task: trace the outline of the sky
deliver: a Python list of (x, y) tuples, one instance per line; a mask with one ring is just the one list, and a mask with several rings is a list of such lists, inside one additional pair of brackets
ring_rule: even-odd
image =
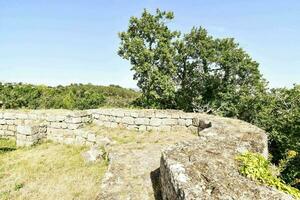
[(172, 30), (179, 30), (183, 33), (187, 33), (194, 26), (201, 26), (207, 29), (210, 34), (218, 38), (232, 37), (250, 54), (253, 59), (260, 63), (260, 71), (269, 82), (270, 87), (292, 87), (294, 83), (300, 84), (300, 0), (253, 0), (249, 1), (237, 0), (188, 0), (182, 1), (160, 0), (138, 1), (130, 0), (112, 0), (108, 1), (92, 0), (0, 0), (0, 82), (23, 82), (36, 84), (57, 85), (64, 85), (72, 83), (91, 83), (101, 85), (117, 84), (125, 87), (136, 88), (136, 82), (132, 79), (133, 73), (130, 69), (130, 63), (117, 55), (119, 43), (118, 32), (126, 30), (129, 18), (133, 16), (139, 16), (144, 8), (154, 12), (156, 8), (175, 12), (175, 19), (169, 24)]

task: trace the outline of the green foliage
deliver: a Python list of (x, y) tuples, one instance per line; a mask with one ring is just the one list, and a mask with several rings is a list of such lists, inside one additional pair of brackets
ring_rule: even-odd
[(119, 50), (119, 55), (125, 59), (129, 60), (132, 65), (132, 70), (135, 72), (134, 79), (138, 80), (138, 85), (141, 89), (143, 94), (137, 102), (144, 107), (173, 108), (182, 109), (186, 111), (213, 111), (228, 116), (239, 116), (240, 118), (252, 120), (253, 115), (248, 113), (248, 108), (254, 112), (257, 110), (255, 104), (260, 99), (255, 96), (265, 91), (265, 83), (260, 74), (258, 68), (258, 63), (252, 60), (250, 56), (240, 48), (238, 44), (231, 38), (219, 39), (215, 39), (206, 32), (205, 28), (194, 28), (182, 37), (180, 37), (179, 31), (171, 31), (168, 27), (166, 22), (173, 19), (174, 16), (172, 12), (165, 12), (158, 10), (153, 15), (145, 9), (140, 18), (132, 17), (129, 22), (128, 30), (119, 34), (121, 40), (121, 44)]
[(270, 133), (270, 142), (274, 148), (272, 151), (276, 149), (277, 151), (275, 155), (273, 155), (275, 160), (278, 161), (283, 158), (288, 150), (292, 150), (300, 152), (300, 92), (300, 85), (294, 85), (294, 87), (290, 89), (282, 88), (276, 89), (272, 89), (269, 95), (265, 97), (265, 101), (261, 111), (258, 115), (255, 124), (263, 128)]
[(294, 187), (300, 189), (300, 157), (299, 153), (298, 153), (294, 151), (288, 151), (287, 155), (285, 159), (280, 160), (280, 165), (281, 177), (285, 182), (290, 184)]
[(22, 108), (35, 109), (50, 109), (52, 108), (57, 109), (61, 108), (68, 109), (88, 109), (97, 108), (101, 106), (105, 106), (124, 107), (129, 106), (132, 101), (137, 98), (139, 94), (132, 90), (122, 88), (119, 86), (97, 86), (89, 84), (72, 84), (68, 86), (46, 87), (48, 86), (37, 86), (29, 84), (24, 84), (20, 83), (16, 84), (9, 83), (3, 84), (0, 83), (0, 101), (3, 108), (10, 109)]
[(178, 79), (177, 104), (178, 108), (188, 111), (211, 111), (230, 117), (238, 117), (242, 119), (251, 120), (252, 116), (249, 114), (249, 110), (255, 111), (255, 104), (258, 100), (257, 95), (265, 91), (265, 83), (258, 69), (258, 63), (252, 60), (250, 56), (240, 48), (238, 44), (231, 38), (219, 39), (215, 39), (211, 36), (209, 36), (206, 30), (201, 28), (193, 28), (190, 33), (186, 34), (182, 40), (177, 42), (177, 46), (178, 53), (175, 58), (178, 68)]
[(139, 101), (144, 107), (151, 107), (166, 108), (174, 105), (175, 85), (174, 78), (176, 75), (176, 67), (173, 61), (175, 54), (175, 49), (173, 43), (174, 39), (178, 37), (179, 33), (175, 31), (171, 31), (166, 25), (166, 22), (173, 19), (173, 13), (157, 10), (154, 16), (145, 9), (140, 18), (134, 17), (130, 18), (128, 30), (119, 34), (121, 40), (121, 44), (118, 52), (121, 57), (129, 60), (135, 73), (134, 78), (142, 91), (142, 95)]
[(261, 155), (257, 153), (253, 153), (247, 152), (240, 155), (238, 155), (236, 159), (239, 161), (239, 170), (241, 174), (253, 180), (259, 181), (261, 183), (265, 184), (269, 186), (276, 187), (277, 189), (292, 195), (296, 198), (300, 198), (300, 192), (298, 189), (294, 188), (289, 185), (285, 184), (285, 182), (279, 178), (275, 176), (271, 166), (270, 162), (267, 160)]
[[(140, 18), (134, 17), (130, 19), (128, 30), (120, 33), (121, 44), (119, 51), (120, 56), (130, 61), (134, 72), (134, 79), (138, 80), (138, 85), (141, 89), (143, 95), (135, 101), (136, 104), (145, 107), (174, 108), (188, 111), (214, 113), (227, 117), (238, 118), (257, 125), (270, 133), (270, 151), (273, 156), (273, 162), (278, 164), (279, 160), (283, 159), (287, 151), (292, 150), (300, 152), (300, 86), (295, 85), (292, 89), (281, 88), (268, 91), (266, 82), (259, 71), (259, 64), (255, 61), (231, 38), (218, 39), (211, 37), (203, 27), (193, 28), (181, 37), (178, 31), (171, 31), (166, 22), (174, 18), (173, 12), (163, 12), (158, 10), (152, 15), (145, 9)], [(295, 182), (289, 177), (297, 177), (287, 172), (282, 174), (283, 179), (290, 183)], [(287, 171), (291, 169), (299, 174), (299, 165), (292, 166), (296, 161), (290, 161)]]

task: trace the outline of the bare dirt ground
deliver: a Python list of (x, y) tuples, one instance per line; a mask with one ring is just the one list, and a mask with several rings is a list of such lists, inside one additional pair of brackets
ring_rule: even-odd
[[(109, 153), (110, 163), (109, 168), (104, 177), (100, 190), (101, 191), (97, 198), (103, 200), (146, 200), (155, 199), (153, 188), (159, 187), (156, 182), (157, 170), (160, 164), (161, 150), (171, 144), (181, 141), (196, 138), (198, 137), (188, 132), (175, 132), (171, 133), (155, 132), (148, 132), (140, 133), (135, 131), (131, 131), (118, 129), (108, 129), (97, 127), (92, 127), (92, 130), (97, 132), (97, 134), (103, 135), (111, 138), (115, 143), (106, 149)], [(159, 194), (157, 194), (156, 199), (159, 199)]]

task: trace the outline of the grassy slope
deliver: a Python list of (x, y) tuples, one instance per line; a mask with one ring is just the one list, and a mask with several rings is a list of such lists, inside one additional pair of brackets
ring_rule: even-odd
[[(14, 151), (0, 152), (0, 199), (41, 199), (45, 200), (50, 199), (93, 199), (99, 191), (100, 182), (106, 168), (106, 163), (85, 164), (81, 156), (81, 152), (85, 151), (86, 147), (70, 146), (49, 143), (45, 143), (31, 148), (18, 149)], [(0, 146), (7, 146), (8, 143), (14, 148), (11, 142), (0, 140)]]

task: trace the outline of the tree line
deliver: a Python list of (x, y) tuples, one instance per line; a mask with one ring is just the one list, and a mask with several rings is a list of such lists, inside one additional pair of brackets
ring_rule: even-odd
[(128, 107), (133, 100), (140, 94), (130, 89), (126, 89), (116, 85), (104, 86), (98, 86), (90, 84), (73, 84), (66, 86), (59, 86), (53, 87), (41, 85), (36, 85), (20, 83), (0, 83), (0, 107), (7, 109), (16, 109), (20, 108), (35, 109), (89, 109), (98, 108), (102, 106), (121, 107)]
[[(283, 180), (295, 187), (300, 187), (300, 99), (300, 85), (296, 85), (292, 88), (269, 89), (267, 81), (263, 78), (259, 70), (259, 64), (251, 58), (249, 54), (245, 52), (233, 38), (214, 38), (202, 27), (193, 27), (188, 33), (182, 34), (178, 31), (171, 30), (168, 25), (174, 17), (174, 13), (158, 10), (153, 15), (145, 9), (140, 17), (130, 17), (128, 30), (119, 33), (120, 40), (119, 55), (131, 63), (131, 68), (134, 72), (134, 79), (143, 94), (135, 101), (136, 105), (148, 108), (179, 109), (191, 112), (204, 112), (216, 114), (228, 117), (238, 118), (259, 126), (269, 132), (269, 147), (273, 163), (279, 165), (285, 161), (285, 165), (280, 172)], [(288, 152), (296, 152), (292, 158), (287, 159)]]

